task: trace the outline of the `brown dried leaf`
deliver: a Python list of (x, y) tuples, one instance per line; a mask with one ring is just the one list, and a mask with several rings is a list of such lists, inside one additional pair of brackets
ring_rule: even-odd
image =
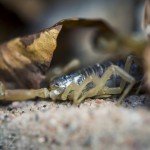
[(116, 34), (112, 28), (107, 22), (102, 19), (91, 19), (75, 18), (71, 18), (69, 19), (65, 19), (60, 21), (53, 26), (63, 25), (63, 28), (69, 28), (73, 29), (71, 28), (91, 27), (95, 27), (100, 28), (98, 29), (104, 32), (104, 33), (115, 34)]
[(44, 75), (43, 74), (47, 68), (48, 68), (52, 58), (53, 54), (54, 51), (56, 47), (57, 37), (60, 31), (62, 26), (60, 25), (53, 27), (42, 31), (36, 34), (31, 35), (20, 38), (17, 38), (10, 41), (1, 45), (0, 48), (0, 80), (4, 82), (5, 82), (6, 87), (13, 88), (39, 88), (40, 84), (40, 82), (44, 79)]

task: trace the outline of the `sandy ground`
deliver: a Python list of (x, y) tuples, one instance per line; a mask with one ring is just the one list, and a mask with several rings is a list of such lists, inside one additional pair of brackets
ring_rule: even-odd
[(73, 106), (68, 102), (56, 103), (49, 101), (45, 101), (41, 100), (37, 101), (15, 102), (11, 104), (3, 105), (0, 106), (0, 150), (18, 149), (19, 150), (64, 150), (78, 150), (82, 149), (89, 150), (121, 150), (129, 150), (127, 149), (136, 150), (150, 150), (150, 113), (149, 109), (150, 103), (150, 98), (144, 95), (142, 96), (131, 96), (127, 98), (120, 108), (116, 106), (112, 99), (106, 101), (98, 99), (93, 100), (89, 99), (87, 100), (78, 107)]

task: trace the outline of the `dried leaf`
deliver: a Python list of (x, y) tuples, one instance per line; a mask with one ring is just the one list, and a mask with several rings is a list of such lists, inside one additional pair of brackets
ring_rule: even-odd
[(102, 19), (91, 19), (75, 18), (71, 18), (69, 19), (65, 19), (60, 21), (53, 26), (63, 25), (63, 28), (69, 28), (73, 29), (71, 28), (91, 27), (96, 27), (101, 31), (103, 31), (103, 33), (115, 34), (114, 30), (112, 28), (107, 22)]
[(1, 45), (0, 48), (0, 80), (4, 82), (5, 82), (6, 87), (11, 88), (39, 88), (40, 84), (40, 82), (44, 79), (44, 75), (43, 74), (47, 68), (48, 68), (52, 58), (53, 54), (54, 51), (56, 47), (57, 37), (60, 31), (62, 26), (60, 25), (44, 30), (36, 34), (31, 35), (20, 38), (17, 38), (10, 41)]

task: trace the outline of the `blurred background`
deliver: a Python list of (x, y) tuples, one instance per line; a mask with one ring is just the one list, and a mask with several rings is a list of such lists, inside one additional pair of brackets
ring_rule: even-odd
[[(78, 17), (81, 18), (102, 18), (109, 22), (113, 27), (116, 31), (124, 34), (141, 33), (141, 20), (144, 3), (144, 0), (108, 0), (110, 1), (102, 0), (62, 0), (64, 1), (56, 0), (24, 0), (0, 0), (0, 43), (4, 42), (14, 37), (33, 33), (38, 31), (44, 28), (48, 28), (60, 20), (66, 18)], [(88, 29), (84, 29), (80, 30), (77, 30), (69, 32), (64, 36), (62, 41), (66, 41), (61, 48), (69, 50), (68, 51), (68, 59), (65, 60), (68, 61), (72, 59), (69, 55), (73, 54), (75, 58), (76, 57), (80, 58), (83, 64), (89, 61), (93, 62), (93, 57), (94, 60), (100, 58), (93, 51), (91, 45), (90, 40), (93, 34), (93, 30)], [(87, 59), (82, 59), (86, 54)], [(64, 59), (62, 61), (60, 57), (60, 64)], [(57, 56), (62, 54), (60, 52)]]

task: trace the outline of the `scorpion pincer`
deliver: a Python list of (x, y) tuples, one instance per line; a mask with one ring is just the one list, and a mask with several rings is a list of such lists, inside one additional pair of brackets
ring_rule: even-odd
[(113, 62), (108, 61), (101, 64), (96, 64), (80, 70), (76, 72), (70, 73), (70, 74), (55, 78), (50, 84), (50, 97), (54, 100), (72, 100), (74, 104), (80, 104), (84, 99), (97, 96), (100, 97), (110, 97), (111, 95), (115, 95), (122, 94), (119, 99), (117, 103), (121, 103), (133, 87), (136, 82), (140, 82), (142, 79), (142, 72), (136, 57), (132, 56), (128, 56), (126, 62), (122, 60), (117, 61)]

